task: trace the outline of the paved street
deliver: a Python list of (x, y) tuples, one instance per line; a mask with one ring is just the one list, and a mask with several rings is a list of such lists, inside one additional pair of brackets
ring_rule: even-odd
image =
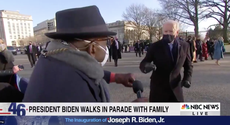
[[(184, 89), (185, 100), (189, 102), (221, 102), (222, 110), (222, 115), (230, 115), (230, 107), (229, 109), (230, 101), (230, 56), (226, 55), (224, 60), (221, 60), (221, 66), (214, 65), (215, 61), (211, 61), (211, 60), (195, 64), (194, 65), (194, 70), (192, 83), (192, 87), (189, 89)], [(115, 67), (110, 62), (106, 64), (105, 69), (110, 71), (117, 72), (127, 73), (128, 72), (135, 73), (136, 79), (142, 81), (144, 87), (144, 91), (143, 95), (148, 97), (149, 89), (150, 74), (142, 74), (139, 69), (139, 64), (142, 58), (136, 57), (135, 58), (134, 53), (125, 53), (122, 60), (119, 60), (119, 67)], [(110, 84), (111, 95), (112, 101), (117, 102), (129, 102), (135, 99), (136, 95), (133, 93), (132, 88), (126, 88), (121, 85), (118, 85), (114, 83)], [(15, 64), (22, 64), (25, 66), (25, 70), (19, 73), (21, 76), (29, 78), (32, 71), (26, 56), (24, 55), (15, 55), (16, 60)]]

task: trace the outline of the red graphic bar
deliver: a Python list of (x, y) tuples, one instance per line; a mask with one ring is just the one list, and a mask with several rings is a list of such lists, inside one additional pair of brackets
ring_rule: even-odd
[(10, 113), (6, 113), (8, 112), (4, 113), (0, 113), (1, 114), (12, 114)]
[(0, 109), (1, 112), (3, 110), (1, 109)]

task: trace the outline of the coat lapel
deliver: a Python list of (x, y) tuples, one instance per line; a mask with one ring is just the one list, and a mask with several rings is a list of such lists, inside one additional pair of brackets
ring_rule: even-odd
[(178, 40), (175, 47), (177, 47), (176, 56), (175, 62), (175, 66), (176, 66), (181, 55), (180, 53), (181, 51), (181, 46), (179, 41)]

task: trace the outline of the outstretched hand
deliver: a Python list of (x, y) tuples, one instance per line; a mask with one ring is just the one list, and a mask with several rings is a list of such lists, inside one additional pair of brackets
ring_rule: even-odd
[(144, 73), (148, 73), (152, 71), (155, 71), (156, 69), (156, 65), (155, 64), (147, 63), (144, 68), (144, 72), (143, 70)]
[(13, 71), (15, 74), (20, 71), (23, 70), (19, 68), (18, 65), (17, 65), (13, 67)]
[(135, 80), (135, 78), (133, 74), (129, 73), (127, 74), (115, 74), (115, 82), (121, 84), (122, 84), (126, 87), (132, 87), (133, 84), (132, 84)]

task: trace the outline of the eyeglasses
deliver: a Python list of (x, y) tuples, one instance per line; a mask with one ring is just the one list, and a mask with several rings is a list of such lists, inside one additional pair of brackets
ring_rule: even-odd
[(99, 43), (96, 42), (107, 41), (107, 38), (101, 38), (89, 40), (82, 39), (76, 38), (75, 39), (79, 41), (83, 41), (89, 44), (86, 45), (88, 46), (90, 44), (96, 44), (97, 45), (102, 49), (106, 51), (107, 51), (107, 46), (106, 48), (102, 47)]

